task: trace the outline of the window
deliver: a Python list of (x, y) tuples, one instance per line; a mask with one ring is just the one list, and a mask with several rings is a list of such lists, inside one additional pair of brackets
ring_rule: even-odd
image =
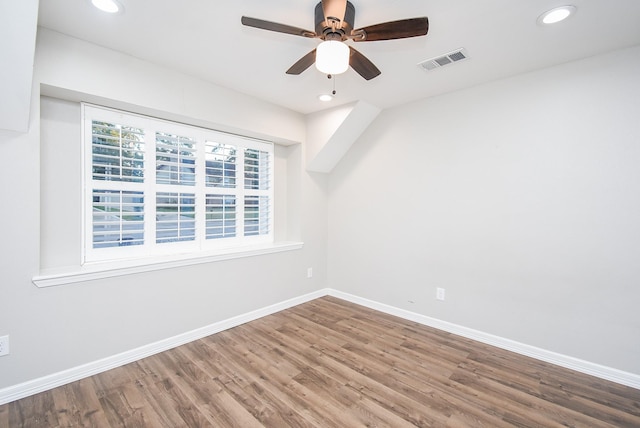
[(188, 253), (243, 246), (273, 241), (273, 145), (266, 142), (109, 109), (83, 104), (84, 214), (84, 262), (91, 262), (180, 253)]

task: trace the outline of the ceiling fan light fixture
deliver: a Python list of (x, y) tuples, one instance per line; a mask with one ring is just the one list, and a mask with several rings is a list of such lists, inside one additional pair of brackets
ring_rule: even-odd
[(328, 40), (319, 44), (316, 51), (316, 67), (321, 73), (334, 75), (346, 72), (349, 66), (350, 49), (345, 43), (335, 40)]
[(537, 20), (538, 24), (543, 25), (551, 25), (562, 21), (566, 19), (570, 16), (575, 13), (576, 7), (572, 5), (567, 5), (565, 6), (557, 7), (546, 12), (540, 15)]
[(113, 14), (122, 12), (123, 6), (116, 0), (91, 0), (91, 2), (95, 7), (104, 12)]

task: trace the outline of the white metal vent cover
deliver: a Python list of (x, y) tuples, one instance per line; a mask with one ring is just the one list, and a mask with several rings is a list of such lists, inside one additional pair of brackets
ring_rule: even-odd
[(469, 57), (467, 52), (465, 48), (460, 48), (456, 50), (433, 58), (431, 58), (423, 61), (417, 64), (421, 68), (426, 71), (428, 71), (461, 61), (466, 59)]

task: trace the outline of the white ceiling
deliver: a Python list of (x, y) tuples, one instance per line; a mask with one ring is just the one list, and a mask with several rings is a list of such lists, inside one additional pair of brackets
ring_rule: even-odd
[[(352, 70), (335, 78), (337, 98), (329, 103), (318, 102), (317, 95), (331, 91), (333, 82), (312, 67), (299, 76), (286, 75), (285, 71), (296, 61), (316, 46), (319, 40), (270, 32), (242, 26), (239, 19), (244, 15), (314, 30), (313, 10), (319, 0), (181, 0), (120, 0), (126, 10), (120, 15), (107, 15), (92, 7), (90, 0), (48, 0), (40, 2), (39, 25), (63, 33), (201, 78), (306, 114), (341, 104), (362, 100), (380, 108), (384, 108), (517, 74), (617, 49), (640, 44), (640, 0), (546, 0), (351, 0), (356, 9), (355, 28), (393, 20), (423, 16), (430, 17), (430, 30), (426, 37), (389, 41), (352, 44), (378, 66), (383, 75), (366, 82)], [(462, 47), (466, 48), (471, 59), (429, 72), (420, 69), (416, 63)], [(543, 27), (536, 24), (537, 17), (544, 11), (563, 4), (577, 5), (577, 14), (561, 24)]]

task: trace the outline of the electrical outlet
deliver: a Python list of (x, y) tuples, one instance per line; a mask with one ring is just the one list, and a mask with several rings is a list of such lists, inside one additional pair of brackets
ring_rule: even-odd
[(1, 336), (0, 339), (0, 356), (3, 356), (9, 354), (9, 336), (7, 335), (5, 336)]
[(307, 278), (312, 278), (313, 276), (313, 268), (311, 267), (310, 266), (307, 270)]
[(436, 299), (439, 300), (444, 301), (445, 299), (445, 289), (443, 288), (437, 288), (436, 291)]

